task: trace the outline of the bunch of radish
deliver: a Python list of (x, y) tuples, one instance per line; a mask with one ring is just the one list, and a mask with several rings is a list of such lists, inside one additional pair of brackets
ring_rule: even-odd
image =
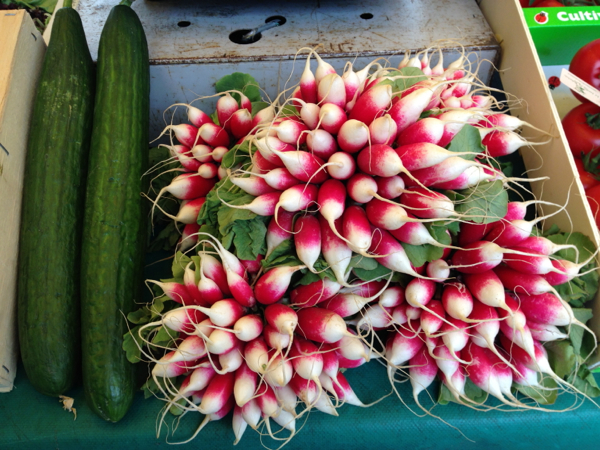
[[(216, 165), (206, 183), (227, 182), (253, 200), (243, 203), (222, 201), (226, 208), (248, 210), (268, 223), (262, 253), (252, 260), (238, 258), (241, 249), (203, 230), (202, 210), (191, 213), (189, 244), (182, 247), (182, 280), (157, 283), (167, 297), (181, 304), (142, 329), (168, 329), (178, 334), (160, 357), (148, 349), (142, 352), (153, 364), (152, 377), (161, 388), (166, 410), (198, 411), (207, 417), (191, 439), (210, 421), (219, 420), (232, 411), (236, 443), (248, 425), (255, 429), (265, 426), (272, 438), (285, 440), (294, 436), (296, 419), (314, 409), (333, 415), (343, 402), (364, 407), (341, 372), (376, 358), (387, 366), (388, 379), (394, 387), (399, 375), (410, 380), (416, 405), (421, 392), (440, 379), (457, 402), (480, 409), (464, 392), (467, 380), (506, 405), (519, 409), (544, 408), (516, 395), (514, 385), (544, 390), (543, 378), (552, 378), (561, 389), (578, 393), (577, 387), (553, 373), (544, 345), (550, 341), (568, 339), (571, 327), (585, 327), (556, 288), (573, 280), (592, 259), (589, 255), (575, 263), (562, 258), (556, 253), (574, 245), (557, 245), (537, 232), (536, 224), (548, 216), (526, 220), (527, 207), (545, 203), (537, 200), (508, 202), (507, 191), (516, 180), (505, 177), (495, 159), (532, 145), (517, 132), (528, 124), (492, 108), (498, 105), (475, 80), (464, 57), (444, 67), (441, 51), (436, 66), (430, 67), (429, 51), (406, 56), (397, 68), (384, 67), (378, 60), (356, 72), (348, 62), (342, 75), (311, 50), (297, 87), (282, 104), (274, 104), (253, 116), (227, 93), (217, 102), (218, 125), (190, 107), (190, 125), (169, 126), (180, 144), (171, 148), (192, 181), (204, 164)], [(407, 249), (431, 248), (425, 262), (415, 263)], [(459, 148), (454, 137), (475, 134), (478, 145)], [(245, 146), (247, 158), (234, 158), (218, 167), (231, 143), (230, 155)], [(464, 207), (475, 196), (485, 198), (489, 208)], [(271, 420), (290, 433), (284, 439), (271, 430)], [(316, 70), (311, 69), (311, 57), (317, 60)]]

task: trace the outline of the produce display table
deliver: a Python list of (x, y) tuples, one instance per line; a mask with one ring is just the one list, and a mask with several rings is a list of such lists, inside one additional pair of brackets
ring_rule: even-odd
[[(489, 400), (487, 404), (498, 408), (484, 413), (458, 404), (438, 405), (427, 414), (414, 402), (409, 380), (397, 386), (402, 402), (391, 389), (384, 366), (374, 361), (367, 365), (347, 372), (348, 380), (363, 403), (381, 401), (368, 409), (348, 405), (338, 410), (339, 418), (314, 411), (297, 423), (298, 434), (284, 447), (290, 449), (302, 448), (355, 449), (363, 448), (396, 449), (401, 448), (424, 449), (439, 447), (446, 449), (494, 449), (563, 448), (574, 444), (581, 448), (594, 448), (600, 423), (600, 407), (590, 400), (564, 393), (560, 395), (551, 412), (509, 410), (496, 400)], [(80, 386), (67, 394), (74, 398), (78, 417), (63, 409), (58, 399), (42, 395), (33, 389), (20, 365), (14, 390), (0, 396), (0, 449), (67, 449), (126, 448), (131, 449), (166, 448), (191, 436), (203, 417), (195, 413), (184, 416), (174, 436), (166, 436), (166, 428), (157, 438), (156, 427), (163, 403), (156, 399), (144, 399), (140, 391), (126, 417), (115, 425), (98, 418), (87, 406)], [(185, 35), (206, 22), (188, 14), (178, 13), (170, 17), (172, 29), (187, 46), (176, 47), (178, 54), (172, 58), (167, 56), (175, 47), (164, 37), (172, 33), (153, 33), (168, 26), (157, 21), (149, 30), (153, 83), (153, 137), (160, 130), (163, 109), (175, 102), (184, 102), (212, 92), (212, 83), (221, 76), (237, 69), (254, 75), (268, 92), (278, 92), (285, 83), (293, 60), (288, 56), (284, 65), (280, 54), (265, 55), (267, 50), (275, 47), (263, 43), (259, 50), (239, 50), (236, 56), (214, 46), (193, 43), (207, 42), (204, 36)], [(408, 40), (365, 52), (355, 41), (365, 30), (343, 38), (354, 44), (345, 47), (329, 42), (323, 55), (351, 57), (360, 53), (370, 58), (400, 52), (399, 47), (422, 48), (431, 44), (442, 22), (446, 38), (473, 38), (472, 44), (482, 51), (490, 51), (489, 60), (497, 57), (498, 43), (474, 1), (448, 0), (416, 23), (408, 21), (407, 37), (424, 32), (423, 44)], [(229, 416), (220, 421), (208, 424), (195, 440), (175, 448), (233, 449), (234, 437)], [(343, 3), (322, 1), (317, 3), (324, 8), (317, 12), (314, 5), (308, 17), (319, 32), (309, 37), (299, 34), (310, 45), (336, 40), (340, 29), (324, 27), (324, 9), (337, 10), (353, 1)], [(90, 44), (94, 53), (99, 29), (110, 6), (104, 1), (91, 4), (82, 1), (78, 7), (88, 28)], [(209, 28), (211, 34), (259, 25), (265, 17), (246, 15), (251, 21), (240, 20), (240, 14), (249, 14), (246, 6), (228, 10), (222, 5), (215, 9), (215, 16), (236, 20), (225, 30)], [(286, 441), (275, 441), (248, 428), (237, 446), (250, 449), (277, 448)], [(164, 17), (172, 3), (143, 2), (135, 5), (143, 19)], [(398, 10), (390, 11), (385, 20), (396, 27), (404, 27), (402, 7), (419, 9), (423, 4), (432, 2), (402, 1), (396, 2)], [(573, 174), (564, 149), (549, 162), (549, 172)], [(382, 1), (373, 3), (355, 1), (362, 13), (378, 17), (390, 2)], [(539, 94), (539, 77), (532, 71), (524, 72), (526, 90)], [(438, 384), (429, 388), (430, 398), (422, 392), (418, 401), (429, 411), (437, 398)], [(285, 7), (303, 8), (306, 3), (269, 4), (273, 14), (281, 14)], [(519, 29), (513, 35), (504, 22), (500, 42), (507, 43), (524, 32)], [(589, 221), (577, 220), (575, 225), (598, 242), (598, 232), (589, 230)], [(377, 34), (373, 27), (368, 32), (382, 39), (365, 39), (365, 43), (387, 43), (386, 32)], [(584, 202), (574, 199), (576, 216), (587, 219)], [(200, 61), (197, 51), (210, 49), (217, 53), (212, 60)], [(189, 13), (198, 2), (177, 2), (182, 11)], [(306, 18), (289, 21), (290, 27), (298, 33)], [(499, 12), (491, 0), (486, 2), (489, 10)], [(549, 115), (556, 112), (549, 107), (539, 111)], [(168, 416), (168, 425), (177, 425), (172, 416)], [(456, 12), (466, 7), (471, 16)], [(526, 50), (521, 57), (532, 57)], [(282, 440), (289, 435), (280, 432)]]

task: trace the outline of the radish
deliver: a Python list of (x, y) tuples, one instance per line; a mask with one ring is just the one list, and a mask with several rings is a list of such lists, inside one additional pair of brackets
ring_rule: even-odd
[(206, 196), (216, 183), (216, 178), (211, 179), (207, 179), (193, 173), (184, 173), (174, 178), (169, 185), (162, 188), (153, 203), (152, 214), (160, 199), (164, 193), (169, 193), (179, 200), (191, 200)]
[(486, 168), (487, 166), (483, 165), (477, 161), (465, 159), (459, 156), (450, 156), (443, 161), (430, 167), (415, 170), (411, 172), (412, 183), (406, 183), (409, 185), (419, 184), (423, 186), (435, 186), (448, 183), (456, 179), (468, 169), (474, 167)]
[(306, 60), (305, 67), (303, 72), (300, 78), (299, 85), (303, 101), (304, 100), (308, 103), (317, 103), (317, 84), (315, 76), (310, 68), (310, 53)]
[(254, 138), (252, 141), (258, 150), (259, 154), (272, 164), (273, 164), (279, 167), (283, 166), (284, 164), (280, 157), (283, 152), (289, 152), (296, 151), (296, 147), (282, 141), (278, 138), (274, 136), (264, 136), (266, 137)]
[(509, 130), (494, 130), (484, 136), (482, 143), (486, 148), (487, 154), (494, 158), (508, 155), (513, 153), (525, 145), (532, 145), (530, 143), (518, 134)]
[(262, 413), (256, 399), (252, 397), (252, 399), (245, 403), (242, 409), (241, 413), (243, 418), (252, 428), (256, 430), (262, 417)]
[[(269, 386), (284, 386), (288, 384), (294, 373), (292, 363), (281, 354), (282, 347), (270, 350), (268, 354), (269, 358), (269, 363), (265, 373), (265, 380)], [(276, 403), (279, 409), (278, 401)], [(289, 341), (285, 343), (289, 345)]]
[(452, 257), (451, 263), (451, 267), (462, 273), (480, 273), (494, 268), (500, 264), (503, 260), (503, 256), (506, 251), (494, 243), (486, 241), (476, 241), (476, 242), (466, 245), (463, 250), (457, 250)]
[(261, 262), (264, 258), (264, 255), (258, 253), (256, 259), (250, 260), (246, 260), (240, 259), (240, 262), (244, 268), (246, 272), (251, 275), (256, 275), (262, 268)]
[[(415, 221), (415, 217), (411, 213), (406, 213), (406, 219), (407, 223), (403, 224), (400, 228), (390, 230), (390, 233), (401, 242), (418, 246), (427, 244), (444, 248), (452, 248), (452, 246), (445, 245), (437, 241), (433, 238), (425, 225), (419, 221)], [(373, 199), (371, 203), (375, 201), (377, 199)]]
[(196, 325), (206, 319), (206, 315), (196, 309), (182, 308), (175, 308), (165, 313), (159, 322), (151, 322), (143, 326), (148, 327), (159, 325), (163, 325), (171, 330), (186, 333), (191, 333), (196, 329)]
[(447, 314), (451, 317), (457, 320), (468, 321), (468, 318), (473, 309), (473, 298), (470, 292), (464, 284), (458, 283), (453, 283), (445, 284), (442, 293), (442, 303)]
[(359, 95), (349, 115), (349, 119), (357, 120), (368, 126), (378, 117), (382, 116), (391, 103), (392, 93), (392, 86), (388, 84), (379, 84)]
[(276, 216), (280, 207), (289, 212), (296, 212), (308, 209), (312, 205), (316, 202), (319, 189), (315, 184), (299, 184), (290, 188), (289, 188), (282, 192), (278, 203), (275, 209), (275, 214)]
[(249, 369), (258, 374), (264, 375), (268, 365), (269, 359), (268, 352), (268, 348), (263, 337), (261, 336), (247, 343), (244, 349), (244, 359)]
[(229, 92), (226, 92), (224, 96), (222, 96), (217, 100), (216, 104), (216, 108), (217, 118), (221, 126), (227, 131), (231, 131), (231, 123), (229, 122), (231, 117), (239, 108), (237, 101), (231, 96)]
[(270, 221), (267, 230), (266, 238), (267, 250), (265, 257), (268, 257), (275, 248), (283, 242), (292, 238), (292, 227), (294, 212), (289, 212), (283, 209), (276, 211), (276, 212)]
[(467, 152), (459, 153), (447, 150), (433, 143), (423, 142), (402, 145), (396, 148), (396, 152), (402, 161), (406, 170), (413, 171), (435, 166), (442, 163), (451, 157), (455, 158), (461, 155), (468, 155), (473, 153)]
[(171, 353), (168, 361), (171, 363), (185, 361), (196, 361), (203, 357), (208, 353), (203, 339), (198, 336), (190, 335), (181, 341), (174, 352)]
[(245, 192), (253, 196), (259, 196), (264, 194), (276, 192), (278, 189), (271, 186), (266, 181), (264, 176), (236, 177), (230, 175), (229, 173), (229, 179), (234, 185), (239, 187)]
[[(344, 403), (347, 403), (351, 405), (363, 407), (367, 406), (360, 400), (354, 391), (345, 377), (342, 372), (338, 372), (336, 377), (332, 381), (333, 392), (336, 397)], [(327, 376), (326, 373), (322, 375)]]
[(306, 266), (280, 266), (271, 269), (268, 271), (258, 279), (254, 287), (254, 296), (259, 303), (266, 305), (270, 305), (279, 301), (285, 294), (290, 284), (292, 275), (299, 270), (306, 268)]
[[(445, 321), (445, 312), (441, 301), (437, 300), (432, 300), (427, 303), (427, 309), (422, 312), (420, 319), (421, 328), (427, 337), (433, 337), (441, 328)], [(410, 282), (407, 288), (407, 293), (409, 290)]]
[(206, 343), (207, 350), (214, 355), (219, 355), (224, 354), (234, 349), (239, 343), (234, 333), (233, 333), (228, 330), (220, 328), (218, 328), (210, 333), (209, 339)]
[(343, 123), (343, 124), (338, 131), (337, 142), (341, 150), (350, 153), (355, 153), (364, 148), (369, 141), (370, 132), (368, 127), (363, 123), (354, 119), (350, 119)]
[(504, 286), (501, 280), (495, 272), (491, 270), (473, 273), (463, 273), (463, 280), (466, 286), (474, 297), (482, 303), (489, 306), (499, 308), (509, 312), (511, 312), (505, 301), (505, 297)]
[(337, 342), (349, 333), (343, 318), (334, 312), (329, 310), (317, 307), (304, 308), (297, 311), (298, 319), (298, 329), (301, 336), (312, 341), (322, 343), (332, 343)]
[(444, 344), (453, 355), (457, 352), (459, 352), (466, 346), (469, 341), (469, 332), (467, 328), (467, 323), (459, 319), (449, 317), (446, 322), (443, 323), (441, 329), (441, 334)]
[(398, 134), (396, 142), (400, 147), (410, 144), (425, 143), (438, 144), (443, 136), (444, 130), (444, 122), (436, 117), (428, 117), (417, 121), (405, 128), (403, 132)]
[(248, 424), (243, 417), (242, 413), (242, 409), (238, 404), (234, 408), (232, 420), (232, 428), (234, 432), (235, 438), (233, 445), (236, 445), (241, 439), (246, 429)]
[(273, 105), (272, 105), (258, 111), (254, 116), (252, 124), (254, 128), (261, 124), (270, 123), (274, 120), (275, 114), (275, 109)]
[(185, 170), (189, 172), (193, 172), (197, 171), (201, 163), (195, 158), (189, 147), (182, 145), (174, 145), (170, 146), (162, 144), (158, 147), (165, 147), (169, 149), (169, 153), (175, 158), (176, 158)]
[(338, 237), (339, 233), (336, 221), (331, 226), (321, 214), (319, 217), (321, 227), (322, 245), (321, 247), (323, 256), (325, 260), (335, 274), (337, 283), (341, 285), (346, 285), (347, 272), (353, 252), (343, 240)]
[(193, 305), (195, 302), (192, 296), (185, 287), (184, 285), (177, 282), (167, 281), (169, 282), (162, 282), (154, 280), (148, 280), (148, 282), (155, 284), (162, 289), (164, 294), (170, 299), (178, 303), (185, 305)]
[(344, 318), (352, 316), (356, 314), (360, 311), (369, 303), (375, 300), (377, 296), (369, 297), (363, 297), (359, 295), (350, 293), (339, 293), (328, 300), (323, 302), (320, 306), (335, 313)]
[[(377, 194), (377, 190), (378, 188), (377, 183), (373, 177), (362, 173), (356, 173), (350, 177), (347, 183), (348, 196), (357, 203), (369, 203)], [(341, 203), (341, 195), (340, 198), (339, 196)]]
[(319, 184), (324, 182), (329, 177), (323, 167), (325, 163), (322, 159), (308, 152), (302, 151), (290, 151), (282, 152), (272, 148), (272, 152), (280, 158), (285, 166), (294, 177), (303, 182)]
[(383, 308), (380, 303), (376, 304), (370, 305), (360, 312), (361, 317), (356, 321), (355, 325), (358, 330), (364, 330), (368, 331), (385, 329), (392, 325), (394, 321), (392, 314), (392, 307)]
[(343, 108), (338, 105), (331, 103), (323, 103), (319, 111), (319, 124), (322, 129), (332, 134), (338, 134), (341, 128), (347, 120), (346, 114)]
[(221, 199), (222, 203), (231, 208), (238, 209), (242, 209), (250, 211), (257, 215), (264, 216), (272, 216), (279, 201), (282, 194), (279, 190), (274, 192), (270, 192), (257, 196), (249, 204), (243, 205), (233, 205), (228, 203)]
[(413, 397), (417, 405), (422, 409), (427, 412), (418, 400), (418, 395), (433, 383), (439, 370), (434, 358), (432, 358), (426, 348), (423, 348), (418, 351), (416, 355), (411, 358), (409, 362), (409, 376), (413, 391)]
[(289, 357), (292, 363), (295, 373), (307, 380), (313, 380), (320, 388), (320, 383), (319, 378), (322, 373), (324, 364), (323, 357), (317, 346), (310, 341), (300, 338), (295, 338), (289, 353)]
[(232, 114), (229, 121), (230, 131), (234, 138), (239, 139), (244, 137), (250, 134), (252, 130), (253, 124), (251, 112), (248, 109), (244, 108), (243, 109), (239, 109)]
[(196, 271), (191, 268), (193, 263), (191, 260), (184, 270), (183, 281), (185, 287), (188, 292), (193, 298), (194, 303), (197, 305), (207, 307), (205, 306), (210, 306), (210, 303), (202, 297), (202, 295), (197, 286), (196, 281)]
[(196, 128), (200, 128), (203, 124), (208, 123), (214, 123), (211, 117), (200, 109), (190, 105), (187, 105), (187, 111), (188, 119)]
[(394, 176), (406, 171), (400, 158), (393, 148), (388, 145), (380, 144), (374, 144), (363, 149), (358, 153), (357, 162), (359, 168), (368, 175), (386, 177)]
[(290, 340), (293, 340), (294, 332), (298, 324), (298, 317), (296, 312), (291, 307), (281, 304), (274, 303), (267, 306), (264, 311), (264, 315), (266, 322), (280, 333), (289, 336)]
[(416, 355), (424, 346), (424, 340), (418, 323), (413, 323), (412, 328), (404, 330), (400, 330), (392, 334), (387, 340), (385, 353), (388, 364), (388, 375), (395, 373), (395, 368), (404, 364)]
[(386, 199), (391, 200), (395, 199), (403, 193), (405, 189), (405, 185), (404, 181), (401, 176), (396, 175), (391, 177), (377, 177), (375, 178), (377, 185), (376, 191), (379, 196)]
[(214, 163), (204, 163), (200, 165), (197, 171), (198, 175), (206, 179), (211, 179), (219, 176), (219, 172), (220, 166), (219, 167)]
[(240, 367), (243, 362), (243, 347), (240, 342), (238, 346), (226, 353), (219, 355), (218, 359), (221, 370), (217, 372), (219, 373), (236, 372)]
[(185, 252), (195, 246), (198, 240), (197, 232), (199, 231), (200, 227), (196, 222), (191, 224), (186, 224), (183, 229), (181, 236), (177, 244), (178, 251)]
[(220, 300), (224, 299), (224, 295), (219, 287), (216, 282), (204, 275), (203, 271), (201, 269), (200, 274), (200, 279), (196, 288), (198, 292), (198, 298), (203, 300), (201, 301), (207, 304), (197, 303), (203, 306), (209, 306)]
[(448, 264), (445, 259), (438, 259), (428, 263), (426, 267), (426, 275), (430, 278), (434, 280), (439, 283), (443, 282), (450, 277), (450, 270)]
[(397, 240), (388, 232), (379, 228), (373, 227), (372, 230), (373, 237), (371, 246), (369, 250), (371, 253), (377, 256), (377, 261), (385, 267), (394, 271), (411, 275), (418, 278), (422, 278), (413, 268), (411, 263), (403, 248)]
[(321, 233), (319, 221), (314, 215), (306, 215), (298, 218), (294, 224), (294, 241), (298, 257), (302, 262), (311, 272), (315, 273), (314, 265), (321, 253)]
[(397, 126), (389, 114), (385, 114), (385, 115), (375, 118), (368, 126), (370, 140), (371, 144), (378, 144), (391, 145), (396, 140), (397, 134)]
[(405, 302), (405, 291), (403, 287), (399, 286), (392, 286), (385, 289), (380, 295), (378, 304), (384, 308), (394, 308)]
[(430, 191), (420, 187), (411, 187), (403, 193), (401, 198), (402, 206), (407, 209), (417, 217), (426, 219), (439, 218), (447, 218), (455, 215), (454, 204), (449, 198), (440, 192)]
[(349, 334), (341, 338), (335, 345), (339, 348), (336, 350), (341, 357), (352, 360), (357, 360), (364, 358), (367, 363), (370, 359), (370, 349), (366, 347), (362, 339), (358, 337), (351, 334)]
[(323, 129), (317, 129), (307, 132), (306, 141), (306, 145), (309, 151), (319, 158), (326, 159), (330, 158), (332, 155), (338, 151), (338, 145), (335, 137), (330, 132)]
[(213, 123), (204, 123), (198, 130), (198, 135), (201, 141), (198, 143), (205, 143), (213, 147), (222, 147), (220, 146), (228, 147), (230, 143), (229, 135), (225, 129)]
[(538, 323), (532, 320), (527, 320), (527, 324), (533, 338), (538, 341), (544, 342), (557, 340), (568, 339), (569, 335), (559, 330), (556, 326), (548, 324)]
[(198, 144), (205, 144), (198, 132), (199, 128), (189, 124), (178, 124), (174, 125), (168, 125), (163, 132), (163, 133), (169, 130), (173, 131), (175, 137), (179, 143), (191, 149)]
[(342, 234), (348, 244), (349, 248), (356, 253), (369, 257), (372, 256), (367, 253), (371, 245), (371, 226), (366, 213), (362, 207), (358, 206), (350, 206), (346, 208), (342, 217)]
[(342, 79), (344, 83), (346, 95), (347, 103), (351, 101), (360, 88), (361, 81), (359, 75), (353, 70), (351, 61), (347, 61), (345, 65), (343, 74), (342, 75)]
[(308, 128), (302, 121), (291, 119), (285, 119), (275, 125), (268, 128), (270, 131), (275, 131), (277, 136), (282, 142), (296, 146), (297, 145), (301, 145), (305, 143), (307, 139), (307, 134)]
[(341, 289), (341, 285), (335, 281), (324, 278), (306, 285), (301, 285), (292, 290), (290, 294), (290, 305), (299, 308), (304, 308), (314, 306), (333, 297)]
[[(410, 222), (414, 220), (401, 205), (381, 200), (377, 198), (371, 198), (366, 205), (366, 214), (370, 223), (376, 227), (393, 232), (392, 233), (397, 239), (401, 240), (400, 236), (396, 236), (395, 231), (401, 232), (399, 231)], [(425, 230), (429, 236), (429, 232), (425, 229)]]
[(494, 271), (501, 281), (505, 288), (515, 292), (515, 294), (522, 294), (535, 295), (553, 291), (553, 288), (542, 275), (529, 274), (514, 270), (507, 266), (502, 264), (493, 269)]
[(407, 95), (403, 96), (400, 100), (393, 104), (388, 113), (397, 125), (398, 133), (402, 133), (408, 126), (416, 122), (422, 113), (432, 100), (435, 90), (434, 86), (417, 89)]
[(319, 118), (320, 106), (314, 103), (310, 102), (304, 102), (302, 107), (300, 111), (300, 116), (304, 124), (311, 130), (317, 129), (319, 122)]
[(346, 152), (336, 152), (329, 157), (326, 170), (331, 177), (338, 180), (347, 180), (356, 172), (356, 164), (354, 158)]
[(236, 335), (239, 340), (244, 342), (248, 342), (255, 339), (261, 335), (263, 328), (263, 324), (262, 320), (260, 316), (255, 314), (249, 314), (241, 317), (234, 323), (233, 327), (233, 331)]

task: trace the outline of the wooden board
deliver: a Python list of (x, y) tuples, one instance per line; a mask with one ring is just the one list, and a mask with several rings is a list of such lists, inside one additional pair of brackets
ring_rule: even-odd
[(17, 354), (16, 323), (16, 286), (18, 247), (24, 167), (28, 133), (35, 90), (46, 46), (29, 15), (23, 10), (11, 10), (0, 13), (0, 86), (0, 260), (2, 264), (0, 277), (0, 392), (11, 391), (16, 371)]

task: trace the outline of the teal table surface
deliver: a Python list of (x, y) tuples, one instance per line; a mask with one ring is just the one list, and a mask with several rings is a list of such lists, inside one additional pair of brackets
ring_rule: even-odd
[[(438, 405), (430, 412), (440, 418), (425, 414), (415, 405), (409, 382), (396, 385), (405, 404), (393, 393), (368, 409), (345, 405), (339, 409), (339, 418), (314, 411), (297, 424), (298, 432), (284, 449), (324, 448), (328, 450), (374, 448), (379, 450), (409, 448), (413, 450), (438, 447), (444, 449), (527, 449), (531, 448), (560, 449), (568, 448), (585, 449), (597, 448), (600, 440), (600, 408), (593, 402), (564, 393), (559, 396), (553, 410), (576, 408), (566, 412), (510, 411), (495, 410), (479, 412), (458, 404)], [(77, 418), (63, 409), (58, 399), (45, 396), (35, 391), (27, 380), (21, 367), (13, 391), (0, 395), (0, 449), (94, 449), (125, 448), (129, 450), (158, 448), (195, 449), (201, 448), (216, 449), (241, 448), (245, 449), (278, 448), (283, 442), (259, 434), (248, 427), (241, 441), (235, 447), (230, 415), (219, 421), (209, 423), (191, 443), (173, 446), (169, 443), (187, 440), (204, 417), (198, 413), (188, 413), (181, 421), (174, 435), (167, 435), (164, 429), (160, 436), (156, 438), (156, 422), (163, 403), (155, 398), (145, 400), (140, 392), (128, 414), (119, 423), (108, 423), (97, 416), (86, 406), (82, 388), (76, 387), (68, 394), (75, 399)], [(373, 362), (345, 373), (363, 403), (373, 402), (391, 392), (383, 365)], [(434, 403), (422, 392), (418, 400), (430, 409)], [(437, 396), (437, 386), (431, 386), (430, 393)], [(499, 402), (488, 399), (488, 404), (499, 406)], [(282, 438), (288, 434), (278, 433)]]

